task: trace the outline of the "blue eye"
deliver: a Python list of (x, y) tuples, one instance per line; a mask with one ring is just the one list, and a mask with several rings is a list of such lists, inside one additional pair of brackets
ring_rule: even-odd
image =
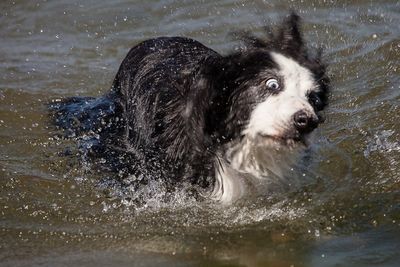
[(273, 78), (266, 80), (266, 87), (271, 90), (275, 91), (280, 89), (280, 85), (277, 79)]

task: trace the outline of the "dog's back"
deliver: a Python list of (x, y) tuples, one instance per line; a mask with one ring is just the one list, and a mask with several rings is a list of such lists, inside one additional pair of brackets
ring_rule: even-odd
[(69, 137), (76, 137), (85, 136), (80, 145), (86, 147), (85, 142), (90, 144), (89, 155), (96, 157), (112, 157), (112, 168), (120, 171), (124, 169), (128, 173), (135, 173), (141, 176), (145, 173), (152, 176), (163, 176), (173, 180), (180, 179), (173, 174), (187, 172), (179, 163), (184, 157), (188, 157), (186, 150), (195, 148), (190, 147), (185, 125), (185, 111), (190, 85), (195, 78), (197, 70), (208, 57), (220, 57), (217, 53), (196, 41), (181, 37), (162, 37), (145, 41), (132, 48), (123, 61), (115, 78), (110, 92), (100, 98), (82, 97), (73, 97), (53, 102), (50, 106), (55, 124)]
[(176, 157), (181, 155), (171, 155), (176, 152), (176, 146), (183, 145), (175, 142), (181, 142), (180, 137), (182, 133), (176, 132), (182, 129), (183, 117), (190, 86), (198, 67), (202, 65), (201, 61), (210, 56), (219, 56), (214, 51), (193, 40), (179, 37), (164, 37), (146, 41), (133, 48), (122, 63), (114, 82), (112, 91), (117, 95), (117, 103), (124, 111), (124, 120), (127, 126), (125, 136), (130, 147), (146, 147), (146, 154), (150, 152), (154, 146), (157, 154), (166, 152), (168, 157)]

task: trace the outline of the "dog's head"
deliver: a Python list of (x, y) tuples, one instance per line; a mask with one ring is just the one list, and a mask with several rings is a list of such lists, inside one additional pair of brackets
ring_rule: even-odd
[(313, 56), (309, 55), (299, 30), (299, 17), (293, 13), (283, 23), (279, 29), (269, 34), (267, 39), (263, 40), (247, 34), (241, 36), (246, 44), (246, 49), (231, 55), (221, 58), (215, 58), (207, 61), (203, 77), (198, 83), (214, 89), (206, 96), (201, 97), (208, 109), (206, 118), (205, 129), (220, 142), (237, 140), (247, 138), (251, 140), (262, 139), (277, 143), (289, 144), (304, 143), (309, 135), (318, 125), (322, 120), (319, 112), (326, 106), (329, 84), (329, 80), (325, 73), (325, 66), (321, 61), (321, 52)]

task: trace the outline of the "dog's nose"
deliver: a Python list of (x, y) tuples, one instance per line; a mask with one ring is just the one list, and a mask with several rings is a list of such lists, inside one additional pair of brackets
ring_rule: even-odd
[(297, 111), (293, 116), (294, 124), (297, 130), (302, 134), (311, 132), (312, 131), (318, 126), (319, 120), (317, 116), (308, 113), (304, 111)]

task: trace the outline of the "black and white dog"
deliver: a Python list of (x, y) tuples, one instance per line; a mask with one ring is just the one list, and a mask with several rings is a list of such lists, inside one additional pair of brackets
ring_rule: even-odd
[(257, 188), (260, 182), (274, 176), (282, 176), (290, 161), (291, 156), (306, 146), (309, 135), (322, 120), (318, 113), (327, 105), (329, 82), (325, 66), (321, 61), (321, 52), (312, 57), (308, 52), (299, 29), (299, 17), (292, 13), (279, 28), (268, 33), (264, 40), (246, 33), (240, 36), (246, 47), (238, 52), (223, 56), (194, 40), (180, 37), (162, 37), (145, 41), (132, 48), (122, 63), (109, 93), (99, 98), (73, 97), (51, 104), (56, 124), (74, 136), (84, 136), (91, 155), (112, 163), (114, 169), (134, 176), (137, 184), (144, 184), (152, 179), (162, 179), (173, 188), (180, 184), (189, 183), (201, 193), (224, 203), (231, 203)]

